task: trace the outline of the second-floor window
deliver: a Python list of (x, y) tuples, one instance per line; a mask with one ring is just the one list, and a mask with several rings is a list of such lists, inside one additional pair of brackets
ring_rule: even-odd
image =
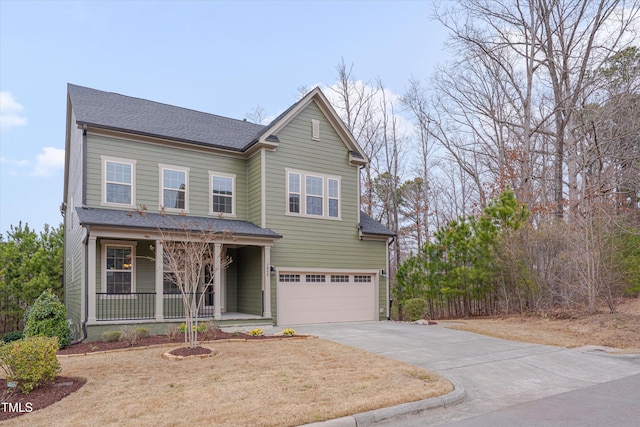
[(313, 173), (301, 171), (287, 170), (287, 214), (332, 219), (338, 219), (341, 217), (340, 198), (340, 177)]
[(135, 174), (135, 161), (122, 159), (103, 157), (103, 202), (107, 204), (134, 206), (135, 203), (135, 192), (134, 188)]
[(210, 214), (221, 214), (229, 216), (235, 216), (235, 175), (214, 172), (210, 172)]
[(189, 169), (174, 166), (160, 165), (161, 175), (161, 207), (170, 210), (177, 210), (188, 211), (188, 177)]

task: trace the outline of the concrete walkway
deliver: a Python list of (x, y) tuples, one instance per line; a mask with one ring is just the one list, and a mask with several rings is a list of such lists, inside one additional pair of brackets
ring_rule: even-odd
[[(620, 391), (627, 394), (632, 389), (637, 399), (640, 387), (640, 357), (611, 357), (599, 352), (507, 341), (471, 333), (449, 329), (439, 325), (426, 326), (392, 322), (360, 322), (354, 323), (306, 325), (294, 326), (298, 333), (311, 334), (425, 368), (452, 380), (466, 390), (466, 399), (457, 405), (431, 409), (418, 415), (407, 415), (398, 410), (391, 419), (375, 425), (402, 426), (441, 425), (462, 420), (469, 422), (454, 425), (514, 425), (514, 419), (518, 425), (586, 425), (570, 414), (585, 414), (590, 408), (607, 406), (605, 399), (612, 398), (611, 405), (615, 407), (616, 383), (604, 384), (616, 380), (629, 378)], [(561, 411), (552, 419), (562, 418), (562, 422), (551, 424), (540, 422), (522, 423), (548, 410), (543, 399), (558, 395), (558, 400), (547, 403)], [(640, 406), (632, 405), (638, 416), (632, 424), (625, 424), (626, 415), (618, 411), (619, 419), (603, 425), (640, 425)], [(602, 384), (603, 392), (593, 391), (589, 394), (590, 387)], [(601, 399), (595, 407), (593, 393), (598, 394)], [(573, 395), (566, 393), (581, 389), (584, 394)], [(499, 418), (481, 418), (495, 416)]]

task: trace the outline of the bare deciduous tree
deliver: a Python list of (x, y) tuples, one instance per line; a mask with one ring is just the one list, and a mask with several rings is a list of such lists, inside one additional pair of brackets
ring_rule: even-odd
[[(185, 320), (185, 344), (192, 348), (196, 347), (198, 342), (198, 323), (199, 315), (207, 294), (215, 288), (215, 277), (221, 277), (216, 273), (226, 268), (232, 261), (230, 257), (224, 255), (222, 251), (223, 243), (232, 240), (232, 234), (225, 230), (216, 230), (211, 225), (201, 223), (195, 219), (184, 216), (170, 216), (162, 212), (158, 217), (153, 217), (156, 223), (157, 245), (151, 247), (163, 261), (163, 274), (165, 283), (173, 285), (180, 296), (183, 303)], [(135, 211), (138, 215), (147, 216), (146, 209), (142, 208)]]

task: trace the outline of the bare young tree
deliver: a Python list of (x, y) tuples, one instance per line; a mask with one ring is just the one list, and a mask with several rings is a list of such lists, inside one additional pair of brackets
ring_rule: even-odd
[[(206, 295), (214, 289), (216, 273), (224, 269), (231, 263), (232, 259), (222, 253), (223, 243), (232, 240), (232, 235), (227, 231), (214, 229), (211, 225), (201, 223), (197, 220), (184, 216), (170, 216), (162, 212), (159, 216), (153, 218), (156, 223), (157, 245), (150, 248), (161, 256), (163, 261), (163, 274), (165, 283), (173, 285), (180, 296), (183, 304), (185, 320), (185, 345), (191, 348), (197, 347), (198, 341), (198, 319)], [(143, 209), (136, 210), (137, 214), (145, 216), (150, 215)]]
[(253, 110), (245, 114), (244, 119), (257, 124), (265, 124), (267, 117), (267, 113), (265, 108), (259, 105), (257, 105)]

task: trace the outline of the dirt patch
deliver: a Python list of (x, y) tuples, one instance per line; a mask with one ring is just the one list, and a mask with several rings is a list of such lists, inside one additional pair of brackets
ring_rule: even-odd
[(617, 313), (611, 313), (603, 310), (595, 314), (590, 315), (585, 313), (561, 311), (557, 312), (532, 314), (505, 318), (479, 318), (450, 321), (441, 321), (441, 324), (456, 329), (493, 336), (499, 338), (572, 348), (588, 345), (593, 345), (611, 347), (625, 353), (640, 353), (640, 299), (625, 299), (617, 307)]
[(211, 349), (197, 346), (193, 348), (187, 347), (181, 347), (173, 350), (168, 353), (175, 356), (187, 357), (192, 356), (208, 355), (212, 353)]

